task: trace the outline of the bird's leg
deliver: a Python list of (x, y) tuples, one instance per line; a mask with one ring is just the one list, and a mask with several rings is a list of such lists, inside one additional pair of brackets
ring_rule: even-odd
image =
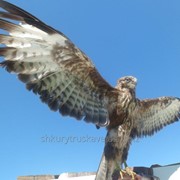
[[(117, 179), (121, 178), (119, 179), (124, 179), (124, 177), (128, 175), (129, 176), (130, 176), (132, 180), (135, 180), (136, 174), (137, 173), (133, 172), (133, 170), (129, 167), (128, 166), (126, 162), (124, 161), (122, 166), (121, 164), (121, 168), (117, 162), (116, 163), (115, 168), (113, 172), (113, 176), (114, 178), (112, 179)], [(124, 164), (124, 168), (123, 170), (123, 166)]]
[(124, 172), (121, 164), (121, 169), (119, 166), (119, 170), (120, 178), (123, 179), (123, 174)]
[(124, 174), (126, 174), (126, 172), (127, 171), (123, 170), (122, 164), (120, 168), (118, 161), (117, 163), (116, 161), (116, 164), (115, 168), (113, 172), (113, 180), (116, 179), (116, 180), (119, 179), (120, 176), (120, 179), (124, 179)]
[(124, 161), (124, 165), (125, 169), (124, 172), (128, 174), (128, 175), (132, 177), (132, 180), (134, 180), (136, 175), (136, 173), (129, 167), (128, 166), (126, 162), (127, 161)]
[(115, 169), (113, 170), (113, 174), (112, 175), (113, 179), (118, 179), (119, 177), (120, 175), (121, 177), (120, 171), (121, 173), (121, 168), (118, 163), (117, 161), (115, 164)]
[[(121, 164), (121, 168), (119, 168), (120, 179), (124, 179), (124, 174), (126, 174), (126, 172), (127, 171), (123, 170), (123, 166)], [(124, 165), (125, 167), (125, 164)]]

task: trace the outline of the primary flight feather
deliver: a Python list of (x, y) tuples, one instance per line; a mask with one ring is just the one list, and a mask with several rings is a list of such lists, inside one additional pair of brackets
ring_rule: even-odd
[(122, 165), (127, 159), (130, 142), (136, 137), (151, 135), (161, 129), (165, 126), (176, 121), (180, 118), (180, 99), (175, 97), (162, 97), (155, 99), (139, 100), (136, 96), (135, 90), (137, 82), (137, 78), (130, 76), (123, 77), (118, 80), (116, 87), (112, 87), (99, 73), (89, 58), (78, 48), (62, 33), (49, 26), (24, 10), (16, 6), (5, 1), (0, 1), (0, 7), (5, 10), (0, 11), (0, 28), (8, 32), (0, 35), (0, 42), (3, 46), (0, 47), (0, 55), (4, 57), (4, 61), (0, 63), (1, 67), (5, 68), (8, 72), (17, 74), (18, 78), (26, 84), (27, 89), (39, 95), (40, 99), (47, 104), (54, 111), (58, 111), (63, 115), (69, 115), (79, 120), (83, 119), (94, 124), (98, 127), (107, 127), (107, 133), (104, 151), (100, 165), (97, 173), (96, 180), (111, 180), (116, 164)]

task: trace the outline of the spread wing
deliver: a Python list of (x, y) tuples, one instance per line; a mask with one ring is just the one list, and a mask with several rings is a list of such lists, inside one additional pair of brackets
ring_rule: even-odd
[(136, 136), (151, 135), (155, 132), (156, 132), (162, 129), (163, 127), (176, 121), (180, 118), (180, 100), (179, 98), (169, 97), (160, 97), (162, 98), (142, 100), (138, 102), (135, 110), (133, 114), (132, 113), (132, 117), (134, 121), (134, 128), (132, 132), (132, 136)]
[(0, 47), (0, 55), (4, 57), (5, 61), (0, 63), (0, 66), (4, 67), (8, 72), (12, 72), (18, 75), (18, 78), (25, 83), (28, 89), (39, 95), (42, 101), (48, 104), (49, 108), (55, 111), (59, 111), (63, 115), (68, 115), (74, 117), (79, 120), (83, 118), (86, 122), (91, 122), (99, 126), (106, 126), (109, 122), (109, 113), (108, 106), (110, 99), (116, 96), (115, 89), (110, 86), (101, 76), (87, 56), (79, 49), (66, 37), (60, 32), (47, 25), (29, 13), (5, 1), (0, 1), (0, 7), (6, 11), (0, 11), (0, 28), (4, 30), (5, 33), (0, 35), (0, 43), (5, 45)]

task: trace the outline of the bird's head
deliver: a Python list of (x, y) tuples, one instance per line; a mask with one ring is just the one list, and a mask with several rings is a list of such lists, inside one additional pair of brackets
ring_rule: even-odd
[(134, 90), (136, 86), (137, 82), (137, 78), (136, 78), (132, 76), (127, 76), (123, 77), (118, 80), (116, 88), (118, 89), (122, 89), (126, 88), (132, 90)]

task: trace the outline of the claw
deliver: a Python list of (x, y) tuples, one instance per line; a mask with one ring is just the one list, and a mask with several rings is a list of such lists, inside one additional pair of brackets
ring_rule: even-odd
[(131, 180), (135, 180), (137, 175), (133, 170), (133, 169), (129, 167), (125, 167), (125, 168), (123, 171), (122, 169), (119, 171), (120, 179), (124, 179), (124, 176), (128, 176), (127, 175), (131, 177)]
[(130, 167), (126, 167), (125, 170), (125, 171), (128, 175), (132, 177), (132, 180), (135, 180), (135, 176), (137, 175)]
[(125, 180), (128, 176), (128, 179), (131, 178), (131, 180), (136, 180), (137, 178), (139, 179), (136, 173), (134, 172), (132, 168), (128, 167), (127, 163), (125, 161), (124, 164), (125, 169), (120, 168), (118, 164), (117, 163), (116, 168), (113, 173), (113, 180), (119, 180), (117, 179), (123, 180), (123, 179)]
[(121, 170), (120, 170), (119, 174), (120, 172), (120, 178), (123, 179), (123, 172), (125, 171)]

